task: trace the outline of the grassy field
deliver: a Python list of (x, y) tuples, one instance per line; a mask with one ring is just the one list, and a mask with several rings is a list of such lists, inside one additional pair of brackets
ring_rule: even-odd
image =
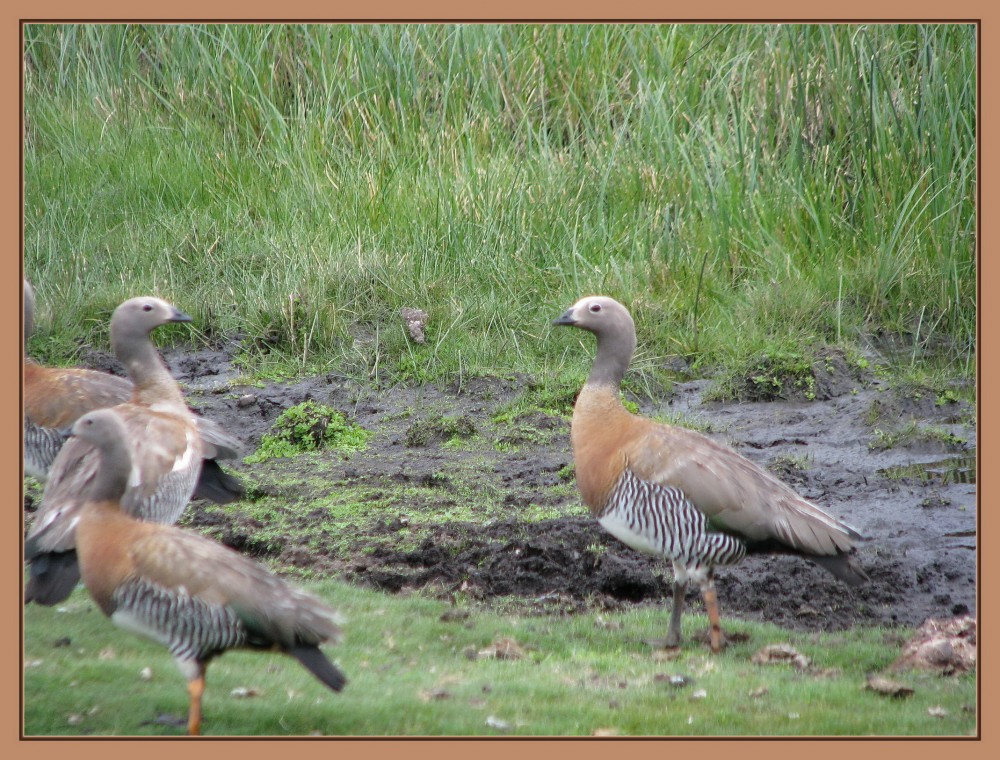
[[(549, 326), (580, 295), (605, 292), (632, 307), (640, 336), (629, 390), (654, 395), (674, 377), (714, 377), (723, 396), (730, 378), (808, 366), (832, 345), (859, 363), (872, 345), (882, 351), (893, 379), (972, 401), (976, 356), (976, 38), (970, 25), (177, 25), (30, 25), (25, 28), (24, 267), (36, 288), (39, 313), (28, 353), (48, 363), (75, 363), (84, 345), (108, 349), (108, 317), (118, 302), (143, 292), (163, 296), (194, 316), (194, 326), (159, 328), (156, 341), (237, 339), (246, 376), (272, 378), (326, 372), (374, 383), (419, 383), (525, 373), (532, 396), (518, 402), (565, 411), (589, 367), (589, 336)], [(737, 621), (752, 637), (716, 659), (690, 640), (675, 661), (658, 658), (639, 640), (663, 634), (666, 611), (650, 607), (620, 614), (528, 617), (473, 608), (466, 620), (441, 621), (447, 604), (422, 594), (390, 596), (327, 580), (312, 587), (365, 627), (332, 652), (350, 677), (349, 695), (333, 696), (291, 660), (233, 652), (209, 668), (206, 734), (362, 734), (725, 735), (968, 734), (975, 730), (976, 679), (901, 675), (915, 696), (897, 701), (863, 690), (865, 675), (891, 664), (907, 631), (862, 630), (813, 636)], [(179, 734), (155, 718), (186, 712), (186, 691), (165, 650), (115, 630), (79, 590), (63, 609), (25, 608), (25, 733), (30, 734)], [(811, 671), (749, 662), (760, 645), (788, 641), (815, 661)], [(503, 635), (517, 640), (526, 655), (515, 662), (469, 658)], [(429, 311), (426, 345), (411, 343), (398, 313), (403, 306)], [(704, 617), (685, 617), (686, 638), (706, 626)], [(246, 687), (261, 695), (237, 700), (231, 690)], [(693, 682), (672, 687), (671, 675), (687, 675)]]
[[(274, 376), (321, 370), (386, 380), (425, 380), (517, 371), (575, 388), (584, 370), (576, 356), (579, 337), (551, 330), (548, 324), (580, 295), (600, 291), (632, 306), (641, 336), (635, 383), (658, 381), (665, 358), (682, 355), (697, 374), (737, 372), (762, 357), (809, 357), (825, 343), (864, 347), (871, 336), (890, 336), (898, 372), (936, 373), (942, 381), (972, 377), (975, 364), (975, 29), (958, 25), (761, 25), (375, 25), (28, 26), (25, 30), (25, 268), (37, 286), (42, 319), (31, 350), (42, 359), (69, 363), (81, 341), (105, 345), (109, 311), (127, 296), (154, 291), (191, 312), (203, 337), (243, 335), (247, 371)], [(431, 313), (426, 346), (409, 345), (398, 311), (417, 306)]]
[[(915, 691), (908, 699), (894, 699), (865, 689), (866, 672), (883, 670), (897, 655), (901, 631), (860, 630), (831, 634), (795, 634), (770, 626), (736, 622), (731, 627), (752, 637), (716, 657), (689, 638), (708, 626), (705, 616), (686, 616), (684, 635), (690, 640), (676, 659), (664, 659), (640, 640), (663, 635), (666, 612), (654, 606), (623, 614), (523, 617), (474, 610), (442, 620), (450, 605), (419, 595), (391, 596), (329, 581), (310, 587), (337, 607), (349, 620), (344, 645), (326, 650), (351, 679), (341, 695), (330, 693), (291, 658), (242, 652), (227, 653), (208, 668), (204, 735), (589, 735), (597, 731), (620, 735), (968, 735), (975, 732), (975, 677), (943, 678), (911, 672), (894, 678)], [(79, 589), (61, 609), (26, 607), (26, 624), (40, 634), (26, 638), (25, 735), (178, 735), (184, 728), (158, 722), (158, 716), (186, 717), (187, 697), (183, 679), (164, 649), (116, 629)], [(813, 661), (805, 671), (787, 664), (753, 665), (751, 654), (770, 643), (789, 643)], [(516, 642), (521, 659), (479, 657), (504, 637)], [(671, 676), (684, 676), (689, 680), (674, 686)], [(362, 632), (349, 621), (366, 621)]]

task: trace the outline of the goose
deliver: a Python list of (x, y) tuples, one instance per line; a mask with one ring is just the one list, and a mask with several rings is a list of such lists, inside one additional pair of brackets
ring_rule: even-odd
[[(82, 441), (96, 453), (100, 461), (77, 515), (76, 545), (83, 582), (100, 609), (118, 627), (146, 637), (167, 647), (188, 683), (189, 705), (187, 728), (189, 735), (200, 735), (206, 671), (212, 659), (230, 649), (278, 650), (295, 658), (330, 690), (340, 692), (346, 684), (345, 675), (323, 654), (319, 644), (339, 642), (341, 617), (321, 600), (288, 584), (257, 563), (209, 539), (173, 526), (138, 520), (125, 512), (122, 503), (134, 472), (127, 424), (115, 407), (89, 412), (73, 424), (72, 439)], [(25, 552), (35, 551), (30, 538)]]
[(808, 558), (847, 584), (856, 585), (869, 580), (854, 558), (856, 542), (862, 539), (858, 531), (798, 495), (794, 490), (731, 448), (697, 432), (630, 413), (620, 401), (620, 385), (637, 345), (632, 315), (621, 303), (607, 296), (582, 297), (554, 321), (554, 325), (576, 327), (595, 335), (598, 346), (591, 371), (574, 405), (570, 434), (579, 491), (585, 504), (602, 527), (625, 544), (641, 552), (670, 558), (674, 572), (673, 600), (666, 638), (661, 643), (668, 647), (679, 647), (681, 618), (688, 581), (699, 585), (710, 623), (710, 648), (718, 653), (724, 645), (714, 578), (715, 567), (737, 564), (748, 553), (790, 553)]

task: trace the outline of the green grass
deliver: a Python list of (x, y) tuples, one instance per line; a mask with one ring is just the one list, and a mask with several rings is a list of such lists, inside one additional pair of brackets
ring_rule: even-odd
[[(556, 395), (580, 386), (591, 347), (586, 336), (550, 328), (551, 321), (582, 294), (604, 291), (633, 307), (640, 346), (629, 382), (644, 390), (658, 386), (664, 359), (681, 354), (696, 373), (746, 365), (758, 354), (810, 357), (825, 344), (856, 346), (875, 330), (900, 337), (900, 363), (942, 366), (951, 377), (972, 379), (975, 366), (975, 27), (955, 24), (859, 25), (55, 25), (25, 27), (24, 264), (37, 287), (40, 319), (30, 350), (46, 361), (71, 362), (79, 341), (106, 346), (108, 314), (126, 296), (155, 291), (195, 315), (196, 339), (243, 333), (242, 361), (248, 374), (272, 376), (330, 370), (379, 381), (426, 381), (523, 372)], [(408, 305), (430, 312), (426, 345), (411, 344), (398, 311)], [(165, 340), (189, 334), (174, 327)]]
[[(473, 608), (465, 620), (441, 621), (448, 604), (419, 595), (390, 596), (328, 581), (310, 587), (347, 616), (344, 644), (326, 650), (350, 678), (340, 696), (327, 691), (293, 660), (276, 654), (230, 652), (211, 664), (204, 707), (206, 735), (499, 735), (588, 735), (601, 728), (623, 735), (967, 735), (975, 731), (976, 680), (970, 676), (946, 678), (913, 672), (889, 676), (916, 690), (910, 699), (890, 699), (863, 689), (867, 672), (882, 672), (899, 653), (899, 633), (868, 629), (826, 634), (793, 634), (772, 626), (728, 621), (730, 629), (749, 633), (751, 641), (733, 645), (717, 657), (691, 638), (708, 625), (702, 615), (685, 616), (685, 644), (676, 660), (662, 660), (640, 640), (662, 635), (667, 613), (653, 606), (619, 614), (588, 614), (566, 617), (517, 617)], [(187, 698), (183, 680), (165, 649), (115, 628), (79, 589), (60, 610), (29, 606), (25, 611), (25, 735), (176, 735), (184, 729), (151, 723), (159, 714), (186, 716)], [(785, 665), (755, 665), (749, 659), (763, 645), (787, 642), (812, 659), (813, 671), (800, 671)], [(501, 637), (513, 638), (526, 652), (521, 660), (469, 659)], [(680, 688), (669, 685), (670, 675), (685, 675), (694, 681)], [(240, 699), (230, 695), (237, 688), (257, 690), (258, 696)], [(491, 717), (510, 728), (501, 731), (486, 724)], [(936, 705), (947, 711), (941, 719), (927, 714)], [(145, 667), (153, 672), (150, 681), (139, 677)]]

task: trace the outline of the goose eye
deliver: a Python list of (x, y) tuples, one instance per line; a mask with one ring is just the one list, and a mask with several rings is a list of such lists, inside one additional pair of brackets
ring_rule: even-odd
[(589, 305), (589, 311), (593, 313), (597, 313), (601, 311), (602, 309), (601, 305), (596, 303)]
[(152, 305), (148, 304), (146, 304), (142, 307), (144, 312), (149, 312), (153, 310), (153, 309)]

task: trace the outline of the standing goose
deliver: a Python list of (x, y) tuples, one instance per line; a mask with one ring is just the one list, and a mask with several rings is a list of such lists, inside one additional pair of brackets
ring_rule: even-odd
[(324, 656), (318, 645), (340, 640), (339, 616), (320, 600), (285, 583), (261, 565), (224, 546), (180, 528), (136, 520), (124, 512), (120, 504), (133, 472), (126, 423), (115, 408), (94, 411), (80, 418), (73, 426), (71, 442), (79, 439), (96, 451), (101, 461), (90, 484), (88, 497), (79, 510), (76, 529), (77, 550), (84, 583), (98, 606), (118, 626), (166, 645), (188, 683), (189, 699), (188, 734), (200, 734), (205, 674), (210, 660), (230, 649), (243, 648), (280, 651), (294, 657), (332, 691), (340, 691), (347, 681), (342, 672)]
[[(89, 411), (125, 403), (131, 399), (134, 391), (133, 384), (127, 379), (103, 372), (80, 368), (56, 368), (39, 365), (25, 355), (23, 379), (24, 419), (24, 472), (43, 483), (48, 479), (49, 471), (65, 439), (65, 433), (76, 419)], [(203, 465), (193, 497), (204, 498), (220, 503), (228, 503), (243, 495), (245, 489), (238, 479), (221, 469), (215, 458), (237, 458), (240, 453), (240, 444), (216, 423), (206, 418), (195, 416), (205, 448)], [(24, 311), (24, 341), (33, 333), (34, 293), (28, 281), (23, 280)]]
[[(132, 382), (132, 398), (114, 407), (126, 425), (132, 468), (122, 503), (123, 510), (140, 519), (169, 524), (178, 520), (193, 492), (206, 454), (217, 454), (220, 448), (206, 442), (177, 385), (153, 345), (149, 335), (154, 328), (172, 322), (190, 322), (191, 318), (165, 301), (151, 296), (129, 299), (116, 309), (111, 320), (111, 340), (116, 355), (125, 367)], [(74, 537), (81, 504), (87, 500), (99, 472), (99, 454), (93, 445), (82, 439), (72, 439), (63, 445), (53, 464), (43, 494), (40, 507), (28, 536), (35, 550), (24, 557), (30, 564), (30, 575), (24, 599), (51, 606), (67, 598), (79, 579)]]
[(597, 352), (591, 372), (575, 403), (571, 429), (577, 481), (584, 502), (603, 527), (622, 542), (642, 552), (671, 558), (674, 573), (673, 602), (665, 646), (680, 645), (680, 622), (688, 579), (699, 584), (710, 623), (711, 650), (716, 653), (724, 646), (713, 576), (715, 566), (736, 564), (749, 552), (791, 553), (808, 557), (851, 586), (869, 579), (852, 561), (853, 543), (862, 537), (852, 528), (807, 501), (783, 483), (729, 447), (693, 431), (661, 423), (629, 413), (620, 402), (620, 385), (637, 344), (633, 320), (626, 308), (609, 297), (593, 296), (580, 299), (553, 323), (585, 329), (597, 337)]

